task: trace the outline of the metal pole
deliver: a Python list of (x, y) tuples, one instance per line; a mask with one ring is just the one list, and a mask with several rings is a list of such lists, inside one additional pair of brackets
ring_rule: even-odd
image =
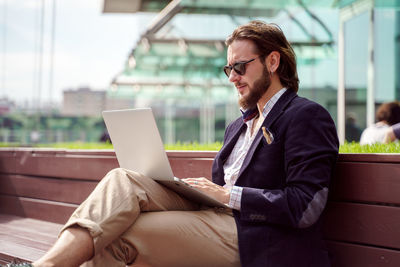
[(44, 44), (43, 46), (44, 40), (44, 27), (45, 7), (45, 2), (46, 1), (42, 0), (41, 16), (40, 25), (40, 39), (39, 50), (40, 48), (38, 75), (38, 103), (37, 101), (38, 106), (38, 110), (40, 113), (41, 107), (41, 100), (42, 82), (43, 56), (43, 50)]
[(5, 98), (6, 94), (6, 63), (7, 43), (7, 0), (4, 0), (3, 11), (3, 39), (3, 46), (2, 65), (2, 71), (1, 75), (2, 75), (1, 87), (2, 91), (0, 92)]
[(339, 140), (342, 145), (345, 140), (345, 69), (344, 58), (345, 54), (344, 39), (344, 25), (345, 21), (344, 20), (341, 12), (339, 20), (338, 48), (338, 81), (337, 104), (337, 127)]
[[(395, 23), (395, 71), (394, 73), (400, 73), (400, 11), (395, 11), (396, 13), (395, 18), (396, 16)], [(395, 75), (395, 94), (394, 92), (395, 99), (399, 100), (400, 98), (400, 75)]]
[(344, 32), (345, 31), (344, 26), (346, 22), (365, 12), (372, 12), (370, 16), (370, 25), (369, 32), (370, 36), (368, 50), (369, 53), (368, 66), (367, 103), (367, 125), (371, 119), (371, 109), (374, 113), (374, 78), (373, 51), (374, 47), (373, 42), (373, 29), (374, 25), (373, 16), (374, 0), (358, 0), (340, 10), (339, 23), (338, 50), (338, 97), (337, 122), (338, 134), (340, 143), (344, 143), (345, 137), (345, 64), (344, 59), (345, 55)]
[(55, 32), (56, 26), (56, 0), (53, 0), (52, 20), (52, 29), (51, 38), (50, 57), (50, 64), (49, 83), (49, 101), (51, 104), (52, 106), (53, 102), (53, 92), (54, 68), (54, 50), (55, 38), (56, 30)]
[(368, 72), (367, 79), (367, 117), (366, 119), (367, 123), (367, 127), (373, 124), (375, 120), (375, 105), (374, 101), (375, 97), (375, 89), (374, 78), (375, 74), (374, 63), (374, 5), (372, 0), (372, 4), (369, 10), (369, 28), (368, 51), (368, 69), (367, 74)]

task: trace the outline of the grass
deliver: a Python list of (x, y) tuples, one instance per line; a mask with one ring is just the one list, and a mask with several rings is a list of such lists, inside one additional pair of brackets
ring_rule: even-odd
[(217, 151), (222, 147), (222, 143), (220, 142), (211, 143), (207, 144), (200, 144), (196, 142), (192, 143), (181, 143), (179, 142), (175, 144), (166, 144), (165, 147), (166, 150), (188, 150)]
[(400, 143), (396, 142), (388, 144), (384, 144), (362, 145), (358, 144), (360, 143), (353, 142), (351, 143), (346, 143), (340, 146), (339, 151), (339, 153), (400, 153)]
[(97, 143), (91, 142), (93, 143), (75, 142), (71, 142), (67, 143), (62, 143), (44, 144), (40, 144), (33, 146), (36, 147), (42, 147), (42, 148), (46, 147), (55, 148), (74, 149), (113, 149), (113, 147), (111, 143)]
[(0, 147), (25, 147), (44, 148), (53, 148), (74, 149), (113, 149), (112, 145), (108, 143), (93, 143), (73, 142), (69, 142), (67, 143), (61, 143), (39, 144), (28, 144), (30, 145), (15, 143), (0, 143)]
[[(342, 153), (400, 153), (400, 143), (398, 142), (393, 143), (389, 144), (384, 144), (364, 145), (362, 146), (358, 143), (352, 142), (354, 143), (346, 143), (340, 146), (339, 152)], [(29, 145), (29, 147), (55, 148), (74, 149), (113, 149), (112, 144), (108, 143), (91, 143), (73, 142), (68, 143), (41, 144), (33, 145)], [(181, 150), (218, 151), (222, 147), (222, 143), (218, 142), (207, 144), (200, 144), (196, 142), (192, 143), (181, 143), (179, 142), (175, 144), (166, 144), (165, 147), (166, 150)], [(16, 143), (0, 143), (0, 147), (26, 147), (26, 146)]]

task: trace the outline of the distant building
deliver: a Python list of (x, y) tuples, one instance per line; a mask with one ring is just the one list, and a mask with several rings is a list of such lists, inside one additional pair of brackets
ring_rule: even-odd
[(79, 88), (76, 90), (65, 90), (63, 93), (63, 103), (62, 107), (61, 114), (67, 116), (101, 116), (101, 111), (105, 110), (106, 104), (106, 91), (102, 90), (92, 90), (89, 88)]
[(109, 94), (109, 91), (106, 96), (106, 100), (105, 109), (107, 110), (126, 109), (133, 108), (135, 105), (135, 99), (132, 97), (116, 97), (112, 95)]

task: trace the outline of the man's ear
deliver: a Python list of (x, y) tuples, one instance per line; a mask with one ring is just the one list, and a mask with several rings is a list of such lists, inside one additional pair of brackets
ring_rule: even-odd
[(265, 61), (266, 65), (268, 68), (269, 72), (273, 73), (278, 69), (280, 62), (280, 53), (276, 51), (272, 51), (266, 58)]

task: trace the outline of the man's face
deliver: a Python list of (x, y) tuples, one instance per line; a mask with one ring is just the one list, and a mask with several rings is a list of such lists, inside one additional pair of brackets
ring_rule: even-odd
[(250, 62), (245, 65), (245, 75), (239, 75), (236, 71), (232, 70), (229, 76), (229, 81), (233, 83), (238, 90), (239, 98), (239, 104), (242, 108), (247, 109), (256, 107), (258, 101), (265, 93), (268, 89), (271, 83), (271, 81), (268, 70), (259, 57), (259, 55), (254, 53), (255, 49), (255, 46), (252, 41), (246, 40), (235, 40), (228, 48), (227, 57), (228, 65), (232, 66), (238, 62), (245, 62), (255, 58), (255, 60)]

